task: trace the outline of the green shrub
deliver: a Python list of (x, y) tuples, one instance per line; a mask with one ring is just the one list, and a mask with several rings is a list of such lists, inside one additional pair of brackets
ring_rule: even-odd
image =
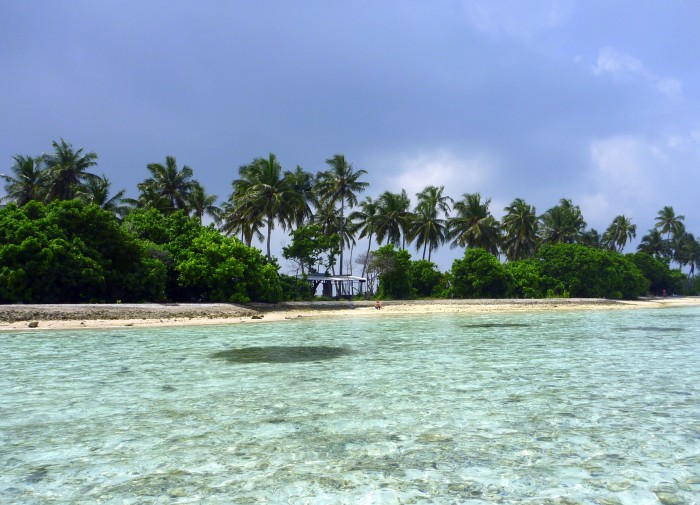
[(541, 262), (542, 274), (555, 280), (563, 285), (563, 292), (568, 292), (571, 297), (594, 298), (634, 299), (648, 292), (649, 282), (633, 262), (624, 256), (614, 251), (602, 250), (577, 244), (557, 244), (541, 246), (536, 258)]
[(95, 205), (87, 205), (77, 200), (66, 200), (46, 205), (33, 201), (21, 207), (10, 205), (0, 211), (0, 299), (2, 303), (49, 303), (94, 302), (158, 300), (164, 298), (165, 266), (158, 258), (152, 257), (147, 246), (121, 228), (115, 216)]
[(461, 298), (504, 298), (511, 290), (512, 278), (497, 258), (482, 248), (466, 249), (463, 258), (454, 261), (452, 267), (452, 283), (451, 292), (454, 297)]
[(425, 297), (434, 296), (439, 293), (443, 276), (435, 264), (426, 260), (418, 260), (416, 261), (411, 261), (408, 267), (408, 280), (410, 287), (412, 293), (420, 297)]

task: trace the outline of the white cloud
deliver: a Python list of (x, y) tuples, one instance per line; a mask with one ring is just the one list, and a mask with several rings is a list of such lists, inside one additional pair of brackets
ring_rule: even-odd
[(608, 47), (600, 49), (597, 62), (594, 68), (594, 73), (597, 75), (607, 72), (615, 74), (622, 74), (626, 73), (637, 74), (644, 74), (645, 71), (641, 61), (628, 54), (619, 52), (612, 48)]
[(651, 139), (630, 135), (620, 135), (593, 141), (590, 146), (590, 155), (592, 166), (592, 186), (590, 191), (580, 197), (582, 210), (591, 227), (605, 227), (617, 213), (631, 216), (634, 221), (645, 220), (649, 221), (662, 206), (672, 204), (679, 206), (688, 202), (678, 201), (678, 185), (697, 184), (699, 176), (687, 178), (688, 167), (700, 163), (700, 139), (696, 138), (698, 131)]
[(492, 157), (484, 153), (474, 154), (464, 157), (456, 156), (446, 150), (438, 150), (431, 153), (422, 153), (415, 156), (405, 158), (398, 163), (399, 169), (396, 175), (387, 177), (391, 191), (399, 191), (404, 188), (411, 197), (429, 185), (439, 186), (444, 185), (446, 194), (456, 199), (466, 192), (478, 191), (497, 168), (497, 164)]
[(572, 15), (575, 3), (571, 0), (532, 0), (525, 2), (518, 0), (503, 0), (496, 2), (489, 0), (464, 0), (463, 8), (469, 22), (476, 28), (493, 36), (504, 34), (511, 37), (527, 40), (538, 32), (555, 28), (564, 24)]
[(597, 61), (593, 68), (594, 74), (599, 76), (607, 74), (619, 79), (638, 79), (648, 83), (659, 92), (668, 98), (674, 100), (679, 100), (682, 96), (682, 82), (678, 79), (671, 77), (657, 75), (646, 68), (641, 61), (629, 54), (621, 52), (611, 47), (604, 47), (600, 49)]

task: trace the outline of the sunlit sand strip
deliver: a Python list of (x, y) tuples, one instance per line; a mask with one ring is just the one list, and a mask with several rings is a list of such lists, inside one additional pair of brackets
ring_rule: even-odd
[(504, 312), (559, 311), (584, 310), (608, 310), (700, 306), (700, 297), (670, 297), (625, 301), (617, 301), (598, 299), (487, 300), (452, 300), (384, 301), (380, 310), (376, 310), (373, 301), (361, 302), (342, 302), (286, 303), (274, 305), (256, 304), (244, 307), (226, 304), (177, 304), (163, 305), (155, 304), (121, 305), (68, 305), (0, 306), (0, 330), (42, 330), (157, 327), (247, 324), (276, 321), (288, 321), (311, 317), (381, 317), (393, 314), (493, 313)]

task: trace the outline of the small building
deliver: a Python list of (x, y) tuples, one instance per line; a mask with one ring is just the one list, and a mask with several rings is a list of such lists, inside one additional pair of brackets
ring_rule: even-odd
[(354, 296), (364, 294), (366, 279), (362, 277), (347, 275), (328, 275), (314, 273), (308, 274), (307, 279), (310, 283), (312, 295), (315, 296), (318, 286), (322, 285), (322, 296), (337, 299), (350, 299)]

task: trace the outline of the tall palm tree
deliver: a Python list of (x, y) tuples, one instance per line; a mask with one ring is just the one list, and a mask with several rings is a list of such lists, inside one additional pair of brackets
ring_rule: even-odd
[(354, 225), (359, 233), (359, 238), (368, 238), (368, 246), (361, 276), (364, 277), (367, 272), (368, 263), (369, 263), (372, 240), (376, 230), (379, 208), (378, 202), (367, 195), (359, 204), (359, 209), (350, 214), (349, 219)]
[(571, 199), (561, 199), (559, 204), (547, 210), (540, 218), (540, 234), (543, 242), (548, 244), (567, 243), (574, 243), (578, 241), (586, 226), (581, 212), (579, 206), (573, 205)]
[(78, 191), (77, 196), (86, 203), (98, 205), (102, 208), (122, 217), (127, 213), (127, 208), (124, 204), (124, 198), (125, 190), (122, 189), (112, 196), (110, 194), (111, 183), (105, 175), (88, 179), (84, 185)]
[(696, 267), (700, 264), (700, 239), (696, 239), (692, 233), (686, 233), (680, 248), (680, 254), (684, 265), (689, 265), (689, 278), (694, 278), (695, 276)]
[(689, 266), (690, 268), (689, 276), (694, 277), (695, 269), (700, 251), (700, 244), (692, 233), (684, 232), (680, 235), (674, 235), (671, 241), (671, 257), (680, 267)]
[[(341, 227), (340, 210), (334, 206), (332, 202), (328, 201), (320, 201), (311, 222), (321, 227), (322, 233), (327, 236), (334, 234), (338, 236), (339, 243), (349, 245), (352, 253), (352, 249), (356, 244), (355, 235), (360, 228), (357, 222), (353, 222), (352, 217), (348, 216), (344, 222), (344, 226)], [(331, 265), (333, 273), (335, 273), (335, 262)]]
[(53, 140), (52, 145), (54, 149), (53, 153), (45, 156), (48, 173), (48, 201), (59, 200), (67, 200), (75, 198), (81, 185), (90, 179), (97, 176), (87, 171), (91, 167), (97, 165), (97, 155), (93, 152), (83, 153), (83, 147), (75, 151), (72, 146), (61, 139), (59, 143)]
[(318, 202), (318, 205), (312, 219), (312, 223), (320, 226), (322, 231), (325, 235), (338, 234), (340, 233), (340, 211), (330, 202), (323, 201), (325, 202)]
[(482, 202), (480, 193), (468, 193), (463, 195), (463, 199), (455, 203), (453, 209), (457, 214), (448, 219), (448, 239), (452, 240), (451, 247), (461, 247), (482, 248), (497, 256), (498, 254), (500, 226), (489, 210), (490, 198)]
[(681, 235), (684, 231), (683, 222), (686, 216), (680, 215), (676, 215), (672, 206), (665, 206), (657, 213), (655, 228), (659, 230), (663, 234), (667, 235), (666, 239), (670, 241), (672, 235)]
[(253, 206), (251, 203), (238, 204), (232, 196), (224, 204), (219, 218), (221, 231), (230, 236), (238, 236), (240, 233), (240, 240), (250, 248), (254, 238), (262, 242), (265, 237), (260, 230), (264, 227), (263, 216), (249, 211), (248, 208)]
[(604, 247), (603, 239), (600, 233), (594, 228), (591, 228), (586, 230), (579, 236), (578, 243), (585, 246), (598, 249), (603, 249)]
[(171, 212), (170, 201), (165, 197), (159, 193), (156, 187), (146, 182), (143, 182), (136, 185), (139, 191), (139, 196), (136, 198), (124, 198), (123, 202), (132, 208), (147, 209), (155, 209), (164, 215)]
[(672, 206), (665, 206), (657, 213), (655, 228), (659, 230), (661, 234), (666, 234), (666, 241), (667, 245), (666, 254), (669, 259), (674, 259), (678, 256), (677, 247), (681, 242), (682, 238), (685, 233), (685, 227), (683, 222), (686, 216), (681, 215), (676, 215)]
[(611, 224), (603, 234), (603, 243), (611, 249), (621, 253), (628, 241), (634, 239), (636, 236), (636, 225), (632, 224), (630, 219), (622, 215), (617, 215)]
[(370, 184), (359, 180), (367, 173), (364, 169), (355, 170), (352, 165), (346, 161), (344, 155), (337, 154), (325, 161), (332, 169), (318, 173), (316, 184), (316, 191), (320, 194), (321, 199), (333, 204), (340, 203), (340, 276), (343, 272), (343, 251), (346, 244), (345, 238), (345, 209), (346, 205), (351, 208), (358, 203), (356, 193), (362, 193)]
[(311, 206), (317, 204), (314, 189), (314, 177), (311, 173), (304, 171), (302, 167), (297, 165), (295, 171), (285, 171), (284, 176), (288, 181), (291, 190), (299, 194), (300, 198), (296, 199), (296, 208), (292, 209), (293, 219), (293, 225), (297, 228), (313, 217), (313, 211)]
[(378, 214), (376, 230), (377, 240), (380, 243), (386, 239), (387, 242), (403, 249), (405, 245), (410, 228), (411, 217), (410, 206), (410, 199), (404, 189), (399, 193), (394, 193), (387, 191), (381, 194), (378, 200)]
[(30, 201), (43, 201), (46, 195), (47, 174), (44, 164), (44, 158), (41, 156), (35, 157), (20, 155), (13, 156), (14, 163), (11, 168), (14, 176), (4, 174), (0, 174), (0, 176), (5, 182), (5, 187), (6, 195), (0, 199), (0, 201), (10, 201), (20, 206), (24, 205)]
[(416, 194), (418, 201), (413, 213), (413, 218), (411, 223), (410, 236), (416, 240), (416, 251), (423, 247), (422, 257), (424, 261), (427, 249), (428, 257), (430, 262), (432, 250), (445, 243), (447, 233), (446, 222), (441, 216), (448, 217), (453, 199), (448, 196), (444, 195), (444, 186), (427, 186), (424, 190)]
[(204, 188), (197, 180), (192, 181), (191, 190), (187, 197), (187, 207), (192, 211), (193, 215), (199, 219), (199, 223), (202, 224), (204, 214), (207, 214), (216, 221), (219, 220), (221, 213), (221, 209), (215, 205), (218, 198), (217, 195), (207, 194)]
[(245, 210), (243, 216), (253, 223), (263, 217), (267, 230), (267, 259), (271, 262), (271, 234), (276, 222), (284, 229), (291, 225), (293, 217), (293, 211), (297, 206), (301, 195), (291, 188), (289, 179), (282, 176), (282, 168), (275, 155), (270, 153), (268, 158), (257, 158), (250, 164), (239, 169), (240, 179), (233, 182), (234, 190), (234, 196), (238, 197), (237, 203)]
[(147, 167), (152, 176), (139, 185), (140, 189), (146, 192), (151, 191), (153, 194), (158, 195), (168, 201), (167, 213), (171, 213), (181, 209), (187, 212), (189, 211), (187, 203), (189, 195), (193, 188), (193, 170), (189, 167), (185, 165), (179, 170), (177, 166), (176, 158), (172, 156), (166, 156), (165, 164), (155, 163), (148, 164)]
[(505, 254), (508, 260), (519, 260), (533, 257), (537, 249), (537, 242), (538, 222), (535, 207), (528, 204), (522, 198), (516, 198), (510, 205), (504, 208), (506, 213), (502, 219), (502, 228), (504, 236), (503, 246)]
[(658, 228), (651, 228), (647, 234), (643, 236), (637, 248), (638, 251), (648, 254), (658, 259), (664, 258), (668, 256), (668, 244), (661, 234)]

